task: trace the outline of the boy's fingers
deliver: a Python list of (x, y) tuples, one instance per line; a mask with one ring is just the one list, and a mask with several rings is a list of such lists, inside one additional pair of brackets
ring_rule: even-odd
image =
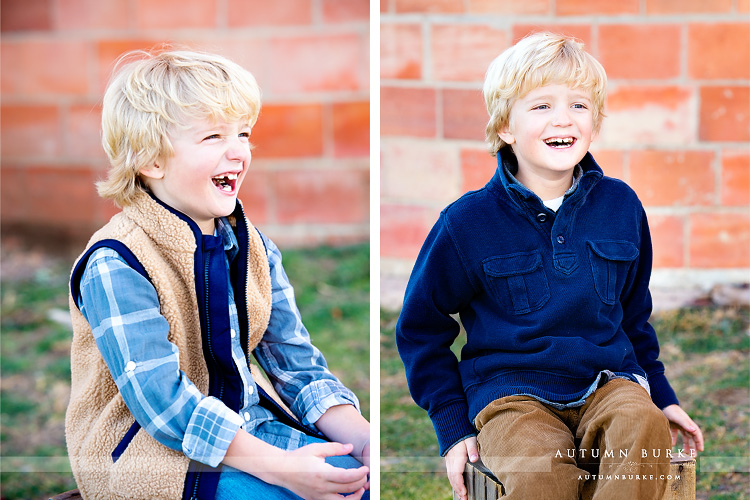
[(328, 442), (326, 443), (315, 443), (307, 445), (312, 453), (316, 456), (323, 458), (333, 456), (337, 456), (348, 455), (353, 449), (353, 444), (346, 444), (335, 442)]
[(476, 437), (470, 437), (465, 440), (467, 454), (470, 462), (476, 462), (479, 457), (477, 441)]
[(363, 466), (356, 469), (348, 469), (333, 467), (334, 471), (328, 477), (331, 482), (342, 484), (357, 484), (359, 488), (360, 486), (363, 487), (367, 480), (367, 475), (369, 471), (368, 467)]

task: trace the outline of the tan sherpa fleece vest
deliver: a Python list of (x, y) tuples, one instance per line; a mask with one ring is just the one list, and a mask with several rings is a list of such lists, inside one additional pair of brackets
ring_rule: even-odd
[[(74, 329), (71, 351), (72, 390), (66, 417), (66, 436), (69, 458), (78, 487), (84, 499), (181, 499), (189, 460), (183, 453), (164, 447), (141, 428), (118, 460), (114, 464), (111, 454), (135, 420), (124, 402), (95, 343), (91, 329), (70, 296), (70, 306)], [(94, 234), (86, 248), (103, 239), (115, 239), (126, 245), (145, 268), (158, 294), (161, 310), (170, 327), (168, 338), (179, 350), (179, 366), (202, 393), (208, 394), (209, 376), (202, 348), (200, 323), (195, 288), (194, 263), (195, 237), (188, 224), (143, 193), (134, 203), (112, 218), (110, 222)], [(248, 273), (246, 289), (249, 326), (249, 352), (258, 344), (267, 326), (271, 308), (271, 289), (268, 260), (262, 240), (248, 221)]]

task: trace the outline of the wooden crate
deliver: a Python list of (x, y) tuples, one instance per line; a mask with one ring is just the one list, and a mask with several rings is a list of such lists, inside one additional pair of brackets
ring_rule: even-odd
[(49, 498), (51, 500), (83, 500), (78, 489), (74, 489)]
[[(669, 473), (672, 477), (661, 500), (695, 500), (696, 461), (692, 457), (672, 458)], [(467, 463), (464, 474), (465, 483), (467, 487), (469, 500), (496, 500), (502, 497), (504, 492), (502, 485), (481, 462), (475, 464)], [(453, 499), (458, 500), (458, 496), (454, 492)]]

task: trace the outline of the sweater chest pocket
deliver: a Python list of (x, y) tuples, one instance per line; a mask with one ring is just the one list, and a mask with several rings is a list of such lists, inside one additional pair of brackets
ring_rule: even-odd
[(483, 267), (489, 289), (502, 306), (514, 314), (518, 315), (525, 314), (542, 308), (551, 297), (546, 275), (543, 268), (541, 254), (537, 251), (489, 257), (483, 261)]
[(614, 305), (623, 289), (629, 269), (639, 254), (638, 248), (632, 243), (628, 241), (588, 241), (589, 255), (595, 289), (600, 299), (607, 305)]

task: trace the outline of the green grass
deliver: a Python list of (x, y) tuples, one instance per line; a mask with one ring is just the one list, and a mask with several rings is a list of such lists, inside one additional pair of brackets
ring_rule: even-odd
[[(659, 335), (662, 351), (660, 357), (667, 367), (667, 374), (684, 408), (701, 427), (706, 441), (706, 448), (699, 458), (696, 490), (698, 499), (750, 500), (750, 310), (743, 308), (699, 307), (661, 313), (652, 317), (652, 323)], [(402, 365), (395, 346), (394, 335), (397, 313), (381, 311), (381, 479), (383, 500), (447, 500), (452, 498), (450, 486), (440, 464), (433, 467), (414, 466), (416, 461), (438, 456), (438, 449), (432, 426), (425, 412), (417, 407), (409, 396)], [(458, 337), (457, 344), (463, 343), (463, 337)]]
[[(11, 281), (3, 278), (0, 294), (2, 313), (0, 352), (0, 374), (2, 378), (0, 397), (0, 496), (1, 500), (22, 499), (42, 499), (75, 487), (66, 456), (64, 436), (64, 415), (69, 395), (70, 367), (69, 355), (71, 335), (69, 328), (50, 319), (50, 310), (68, 310), (67, 283), (70, 264), (49, 260), (29, 278)], [(369, 244), (346, 247), (284, 251), (284, 266), (295, 289), (301, 314), (315, 345), (323, 352), (333, 373), (357, 394), (362, 406), (363, 414), (369, 418), (370, 404), (369, 369)]]

